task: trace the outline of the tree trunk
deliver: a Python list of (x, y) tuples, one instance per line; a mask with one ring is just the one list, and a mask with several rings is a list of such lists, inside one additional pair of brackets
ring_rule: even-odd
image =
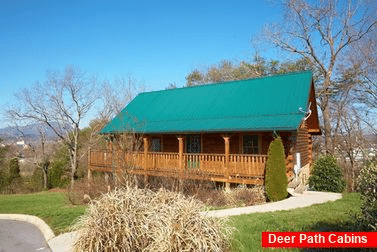
[(44, 181), (44, 189), (48, 190), (47, 189), (47, 172), (43, 167), (42, 171), (43, 169)]
[(71, 148), (70, 153), (71, 170), (71, 189), (75, 188), (74, 187), (74, 179), (77, 166), (77, 154), (76, 150), (72, 150)]
[(69, 151), (71, 151), (71, 189), (73, 189), (74, 185), (74, 178), (76, 170), (77, 170), (78, 162), (77, 157), (78, 159), (78, 144), (79, 134), (80, 132), (77, 124), (75, 127), (74, 135), (73, 148)]
[(326, 154), (332, 154), (333, 152), (331, 142), (331, 130), (330, 117), (329, 106), (326, 106), (324, 109), (323, 114), (325, 139), (325, 148)]
[(331, 94), (329, 88), (331, 84), (331, 82), (332, 68), (333, 64), (330, 64), (329, 68), (325, 74), (325, 78), (323, 86), (323, 92), (324, 90), (323, 97), (322, 110), (323, 114), (325, 141), (325, 148), (326, 154), (333, 154), (333, 150), (331, 142), (331, 125), (330, 120), (331, 122), (330, 109), (329, 102)]

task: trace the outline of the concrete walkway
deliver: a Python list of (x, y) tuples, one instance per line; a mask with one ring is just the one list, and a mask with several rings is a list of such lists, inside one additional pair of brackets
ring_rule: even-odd
[[(315, 204), (319, 204), (330, 201), (334, 201), (339, 199), (343, 196), (338, 193), (334, 193), (316, 192), (308, 191), (301, 194), (295, 194), (291, 197), (285, 200), (261, 205), (237, 208), (230, 209), (216, 210), (202, 213), (205, 215), (216, 217), (230, 216), (262, 212), (267, 212), (285, 210), (290, 210), (290, 209), (306, 207)], [(0, 219), (8, 219), (17, 218), (18, 220), (31, 221), (38, 227), (39, 227), (44, 235), (47, 242), (53, 252), (72, 252), (72, 244), (77, 236), (77, 232), (73, 232), (67, 233), (54, 237), (53, 233), (49, 227), (43, 221), (36, 217), (24, 215), (0, 215)]]
[(281, 201), (269, 203), (253, 206), (229, 209), (218, 210), (205, 213), (208, 216), (219, 217), (228, 216), (232, 216), (245, 214), (266, 212), (279, 211), (283, 210), (287, 210), (306, 207), (314, 204), (318, 204), (330, 201), (334, 201), (342, 198), (342, 194), (338, 193), (316, 192), (310, 191), (306, 191), (302, 194), (295, 194), (287, 199)]

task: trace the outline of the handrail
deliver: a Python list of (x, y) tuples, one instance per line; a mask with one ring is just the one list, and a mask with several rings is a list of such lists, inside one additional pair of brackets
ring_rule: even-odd
[[(199, 171), (207, 173), (221, 175), (225, 176), (225, 169), (227, 169), (227, 176), (236, 176), (240, 175), (251, 176), (263, 176), (267, 159), (267, 155), (257, 154), (230, 154), (226, 160), (226, 154), (200, 153), (184, 153), (182, 158), (182, 171)], [(137, 167), (148, 170), (179, 170), (179, 153), (173, 152), (148, 152), (147, 156), (142, 152), (126, 152), (122, 155), (122, 151), (117, 151), (90, 149), (89, 161), (89, 165), (95, 169), (95, 167), (112, 169), (114, 166), (125, 166), (128, 164), (133, 167)]]

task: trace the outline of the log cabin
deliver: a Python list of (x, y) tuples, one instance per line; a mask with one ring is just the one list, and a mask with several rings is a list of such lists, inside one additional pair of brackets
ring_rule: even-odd
[[(291, 178), (300, 170), (305, 171), (308, 177), (312, 161), (312, 136), (321, 134), (318, 117), (314, 86), (311, 72), (301, 72), (282, 75), (278, 75), (204, 85), (140, 93), (114, 118), (100, 131), (108, 140), (108, 148), (104, 150), (89, 149), (88, 176), (94, 171), (111, 172), (124, 172), (124, 167), (128, 167), (126, 172), (148, 176), (172, 176), (229, 183), (256, 184), (263, 184), (268, 148), (275, 135), (281, 135), (285, 149), (286, 169), (287, 178)], [(114, 140), (129, 139), (128, 136), (141, 138), (141, 149), (126, 151), (121, 148), (115, 148), (113, 144)]]

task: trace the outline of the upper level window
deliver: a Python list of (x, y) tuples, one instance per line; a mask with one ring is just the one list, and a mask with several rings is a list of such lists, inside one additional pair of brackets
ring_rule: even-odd
[(244, 135), (243, 138), (243, 153), (246, 154), (259, 154), (259, 148), (258, 135)]

